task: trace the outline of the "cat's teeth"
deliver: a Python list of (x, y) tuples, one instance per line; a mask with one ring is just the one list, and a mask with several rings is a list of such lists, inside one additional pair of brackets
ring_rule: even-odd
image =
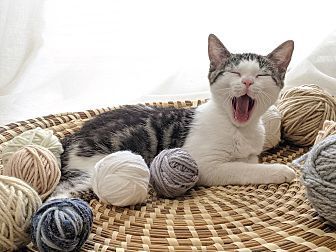
[(233, 97), (232, 101), (232, 105), (234, 109), (236, 109), (237, 103), (237, 98), (235, 97)]

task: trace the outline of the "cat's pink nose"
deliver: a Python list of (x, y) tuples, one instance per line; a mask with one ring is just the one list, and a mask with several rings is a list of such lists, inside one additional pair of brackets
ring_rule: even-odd
[(242, 78), (242, 83), (245, 84), (246, 87), (248, 87), (254, 83), (253, 79), (248, 78), (244, 78), (243, 80)]

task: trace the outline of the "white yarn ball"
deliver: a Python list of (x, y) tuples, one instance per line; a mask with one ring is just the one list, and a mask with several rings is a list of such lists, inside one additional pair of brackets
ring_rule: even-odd
[(109, 155), (102, 159), (96, 164), (93, 172), (92, 181), (93, 190), (102, 202), (111, 204), (117, 206), (122, 206), (135, 205), (144, 202), (147, 197), (150, 174), (149, 169), (143, 158), (139, 155), (137, 155), (129, 151), (120, 151)]
[(39, 127), (34, 129), (26, 131), (15, 137), (7, 142), (2, 152), (2, 157), (3, 165), (7, 165), (6, 164), (12, 155), (23, 147), (29, 145), (38, 145), (43, 147), (47, 149), (54, 154), (57, 160), (59, 167), (61, 167), (61, 161), (60, 156), (63, 152), (63, 148), (61, 143), (59, 139), (54, 135), (52, 130), (43, 129)]
[(281, 139), (281, 114), (277, 107), (273, 105), (266, 111), (262, 117), (262, 121), (263, 121), (265, 128), (265, 140), (263, 150), (267, 150), (272, 148), (278, 145)]

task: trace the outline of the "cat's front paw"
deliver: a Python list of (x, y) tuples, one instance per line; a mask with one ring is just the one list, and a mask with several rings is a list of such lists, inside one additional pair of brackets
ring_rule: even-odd
[(282, 184), (280, 183), (291, 182), (296, 176), (296, 175), (295, 171), (286, 165), (282, 164), (273, 164), (271, 169), (270, 170), (270, 175), (269, 179), (270, 179), (269, 183)]

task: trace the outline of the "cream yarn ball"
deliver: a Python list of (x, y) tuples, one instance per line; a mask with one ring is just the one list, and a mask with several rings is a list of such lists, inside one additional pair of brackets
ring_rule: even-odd
[(304, 146), (308, 146), (313, 145), (319, 130), (321, 129), (325, 120), (336, 120), (336, 99), (327, 92), (318, 86), (313, 84), (303, 85), (289, 89), (282, 94), (278, 103), (277, 106), (282, 115), (282, 128), (283, 138), (297, 145)]
[(0, 175), (0, 251), (11, 251), (19, 249), (30, 242), (29, 230), (32, 218), (34, 214), (42, 204), (41, 200), (36, 191), (23, 181), (17, 178)]
[(149, 169), (143, 158), (139, 155), (137, 155), (129, 151), (119, 151), (109, 155), (102, 159), (96, 164), (93, 172), (92, 181), (93, 190), (102, 202), (111, 204), (117, 206), (122, 206), (135, 205), (144, 202), (147, 198), (150, 175)]
[(54, 154), (47, 149), (41, 146), (33, 145), (25, 146), (10, 156), (9, 160), (5, 165), (3, 169), (3, 174), (7, 176), (13, 176), (23, 180), (35, 189), (39, 193), (42, 200), (49, 196), (53, 192), (59, 181), (61, 176), (61, 172)]
[(63, 152), (63, 148), (61, 143), (57, 137), (53, 135), (53, 131), (44, 129), (38, 127), (34, 129), (26, 131), (7, 142), (2, 152), (2, 160), (4, 165), (7, 163), (11, 155), (20, 149), (24, 146), (29, 145), (38, 145), (44, 147), (50, 151), (54, 154), (57, 160), (59, 167), (61, 166), (60, 156)]
[(263, 148), (264, 151), (272, 148), (278, 145), (281, 140), (281, 114), (277, 107), (273, 105), (263, 114), (262, 119), (265, 129), (265, 140)]

